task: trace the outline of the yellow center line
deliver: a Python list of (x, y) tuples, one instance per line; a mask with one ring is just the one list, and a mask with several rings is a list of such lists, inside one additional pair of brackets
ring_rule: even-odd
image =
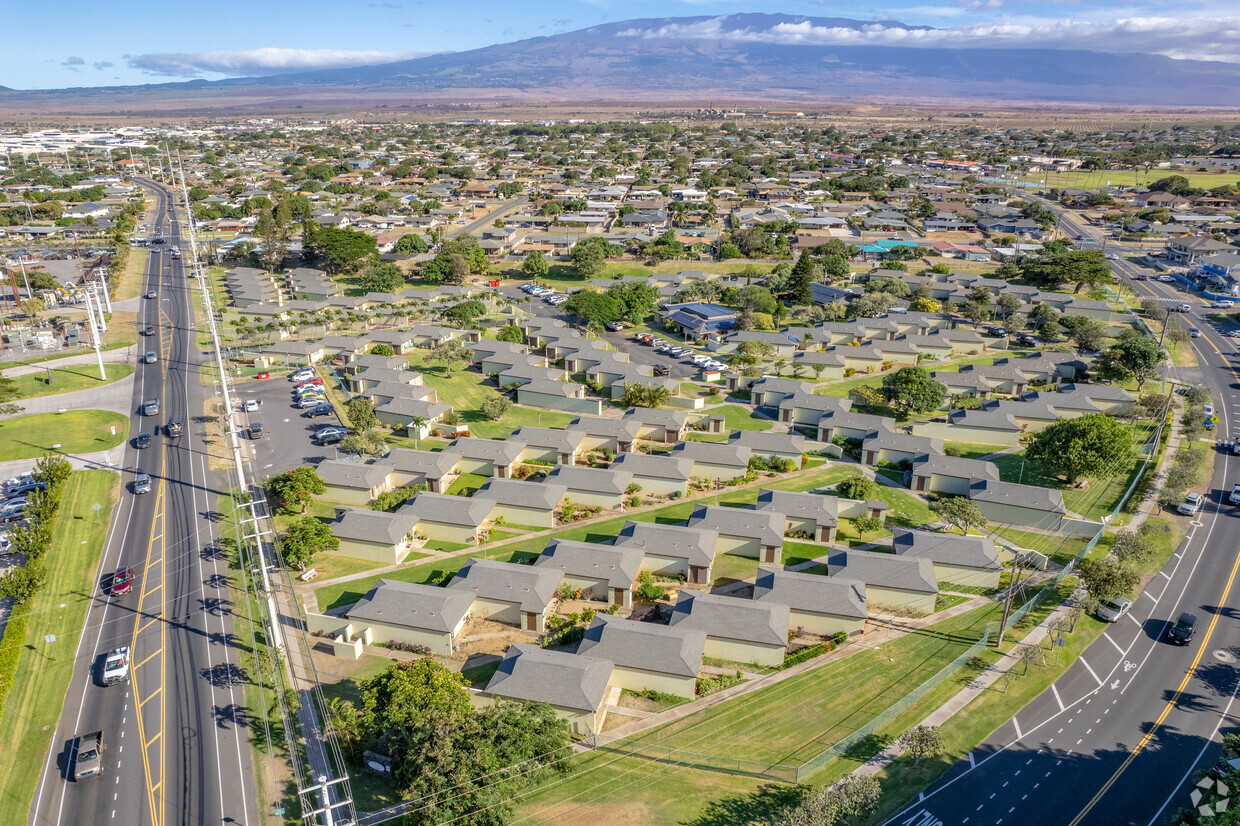
[[(1176, 705), (1196, 671), (1203, 656), (1221, 615), (1221, 612), (1215, 612), (1198, 647), (1197, 653), (1171, 698), (1167, 702), (1157, 719), (1119, 767), (1071, 822), (1068, 826), (1077, 826), (1089, 813), (1132, 763), (1141, 751), (1145, 749)], [(1226, 605), (1229, 594), (1240, 568), (1240, 553), (1235, 559), (1218, 605)], [(1219, 349), (1206, 337), (1202, 335), (1201, 340), (1208, 344), (1221, 358), (1225, 358)], [(1226, 362), (1223, 367), (1240, 381), (1240, 374)]]

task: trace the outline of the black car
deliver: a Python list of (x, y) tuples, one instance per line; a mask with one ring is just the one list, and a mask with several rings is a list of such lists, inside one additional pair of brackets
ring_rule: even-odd
[(150, 434), (144, 432), (138, 434), (134, 441), (134, 447), (138, 449), (144, 449), (150, 447), (152, 439)]
[(669, 376), (670, 370), (668, 366), (663, 364), (656, 364), (653, 368), (653, 376)]
[(264, 432), (262, 424), (258, 422), (252, 422), (249, 426), (249, 434), (251, 439), (258, 440), (263, 438)]
[(1187, 645), (1193, 639), (1198, 622), (1197, 616), (1187, 612), (1183, 612), (1174, 624), (1168, 627), (1167, 638), (1169, 642), (1179, 645)]
[(328, 416), (334, 414), (334, 408), (331, 404), (324, 403), (304, 411), (303, 416), (311, 419), (323, 416)]

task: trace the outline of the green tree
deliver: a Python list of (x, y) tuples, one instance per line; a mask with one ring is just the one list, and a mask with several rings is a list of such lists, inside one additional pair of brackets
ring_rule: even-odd
[(919, 725), (904, 732), (897, 740), (897, 745), (904, 749), (906, 753), (914, 758), (914, 768), (918, 767), (921, 759), (925, 757), (934, 757), (941, 753), (945, 746), (943, 738), (937, 726)]
[(404, 273), (397, 264), (373, 258), (367, 261), (357, 276), (357, 283), (359, 287), (367, 292), (386, 293), (395, 293), (400, 291), (407, 285)]
[(1163, 352), (1152, 338), (1142, 337), (1122, 340), (1106, 350), (1097, 360), (1094, 369), (1103, 379), (1120, 381), (1130, 378), (1136, 380), (1139, 393), (1145, 382), (1156, 375), (1164, 360)]
[(963, 496), (947, 496), (934, 501), (930, 506), (932, 511), (943, 521), (949, 525), (960, 529), (963, 534), (967, 534), (970, 528), (982, 528), (988, 523), (985, 516), (975, 503)]
[(305, 251), (315, 258), (323, 261), (330, 272), (340, 272), (353, 266), (362, 260), (377, 254), (376, 238), (357, 231), (333, 227), (319, 228), (312, 222), (306, 222), (303, 234), (303, 243)]
[(399, 238), (393, 249), (395, 253), (399, 255), (418, 255), (423, 254), (429, 251), (429, 247), (423, 239), (417, 233), (411, 232)]
[(509, 324), (502, 327), (497, 331), (496, 336), (497, 340), (506, 342), (519, 344), (525, 341), (520, 328), (511, 324)]
[(372, 346), (369, 352), (370, 354), (390, 357), (396, 354), (394, 350), (389, 344), (379, 343)]
[(571, 253), (571, 259), (576, 270), (583, 278), (591, 278), (602, 272), (605, 266), (606, 255), (602, 246), (598, 244), (581, 241), (574, 246)]
[(428, 351), (427, 360), (433, 364), (443, 364), (446, 376), (451, 377), (453, 369), (453, 365), (459, 362), (470, 363), (473, 358), (473, 352), (457, 339), (450, 339), (434, 346)]
[(547, 276), (549, 269), (549, 265), (541, 251), (536, 250), (529, 253), (523, 261), (521, 265), (522, 272), (530, 278), (536, 280)]
[(982, 303), (972, 300), (965, 302), (961, 309), (962, 315), (973, 324), (975, 328), (981, 323), (990, 319), (990, 311), (986, 305)]
[(1020, 310), (1021, 305), (1021, 301), (1019, 297), (1011, 293), (1002, 293), (995, 302), (998, 308), (1003, 312), (1004, 318)]
[(605, 292), (619, 303), (622, 317), (636, 324), (641, 324), (655, 313), (660, 297), (656, 289), (644, 283), (630, 282), (613, 285)]
[(792, 269), (787, 286), (787, 293), (792, 302), (799, 305), (808, 305), (812, 303), (813, 295), (811, 285), (821, 280), (821, 269), (810, 253), (804, 251), (797, 260)]
[(426, 726), (433, 722), (449, 723), (466, 719), (472, 710), (466, 689), (468, 683), (460, 674), (429, 658), (422, 658), (409, 662), (392, 663), (386, 670), (361, 684), (361, 706), (364, 725), (370, 737), (379, 737), (386, 733)]
[(339, 549), (339, 539), (333, 535), (330, 526), (313, 516), (304, 516), (289, 524), (280, 542), (280, 550), (286, 565), (305, 571), (317, 553), (324, 551), (334, 551)]
[(587, 324), (596, 322), (602, 324), (618, 320), (621, 314), (621, 306), (611, 295), (590, 290), (582, 290), (572, 296), (562, 305), (565, 310)]
[(324, 494), (326, 490), (325, 484), (313, 467), (301, 466), (270, 478), (267, 487), (269, 496), (276, 501), (282, 510), (290, 512), (299, 507), (301, 513), (305, 513), (311, 496)]
[(327, 713), (331, 728), (343, 746), (346, 754), (351, 759), (356, 761), (361, 755), (360, 746), (364, 732), (362, 715), (353, 702), (339, 697), (334, 697), (328, 702)]
[(623, 403), (628, 406), (650, 408), (658, 408), (667, 401), (671, 394), (670, 390), (662, 385), (647, 385), (636, 382), (626, 382), (624, 386)]
[(879, 485), (874, 481), (864, 476), (858, 475), (846, 478), (836, 486), (836, 492), (839, 497), (861, 501), (875, 500), (879, 495), (881, 490)]
[(1131, 452), (1131, 431), (1126, 425), (1103, 413), (1093, 413), (1070, 419), (1060, 419), (1032, 438), (1026, 451), (1026, 457), (1066, 477), (1068, 484), (1074, 484), (1083, 476), (1110, 475), (1120, 471)]
[(507, 412), (511, 406), (511, 400), (507, 397), (498, 393), (494, 393), (489, 395), (482, 401), (480, 406), (481, 412), (491, 420), (500, 420)]
[(884, 398), (891, 407), (905, 414), (912, 413), (922, 413), (940, 409), (946, 397), (946, 387), (933, 379), (926, 370), (915, 366), (906, 366), (895, 372), (884, 377), (881, 392)]
[(1084, 559), (1077, 568), (1076, 572), (1090, 596), (1101, 603), (1113, 597), (1130, 593), (1140, 579), (1137, 570), (1130, 570), (1121, 565), (1119, 561), (1108, 557), (1101, 559)]
[(442, 317), (453, 322), (462, 328), (470, 326), (486, 312), (486, 306), (480, 301), (472, 299), (460, 302), (446, 309), (441, 312)]
[(353, 431), (359, 434), (369, 431), (377, 425), (378, 421), (374, 411), (374, 403), (367, 397), (359, 396), (350, 399), (346, 405), (346, 415)]
[(822, 787), (810, 793), (793, 808), (774, 822), (774, 826), (836, 826), (852, 819), (866, 817), (875, 811), (883, 789), (875, 776), (849, 776), (834, 785)]
[(867, 514), (853, 518), (853, 525), (857, 529), (859, 538), (863, 540), (866, 533), (870, 533), (881, 529), (883, 524), (881, 519)]

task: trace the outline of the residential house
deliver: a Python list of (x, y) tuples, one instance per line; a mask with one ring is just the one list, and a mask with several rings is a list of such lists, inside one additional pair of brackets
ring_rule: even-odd
[(918, 456), (924, 453), (943, 453), (943, 440), (883, 430), (869, 432), (862, 440), (862, 463), (872, 467), (888, 465), (898, 465), (904, 462), (910, 463)]
[(415, 515), (398, 511), (392, 513), (376, 511), (366, 508), (336, 507), (335, 520), (330, 525), (333, 536), (339, 541), (338, 550), (330, 552), (344, 556), (369, 560), (387, 565), (399, 563), (413, 547), (417, 519)]
[(790, 626), (823, 637), (829, 637), (841, 632), (850, 636), (863, 634), (868, 612), (866, 601), (866, 586), (861, 580), (852, 580), (842, 577), (790, 571), (776, 567), (759, 566), (752, 597), (755, 602), (787, 605), (790, 610)]
[(610, 681), (611, 686), (636, 692), (653, 691), (692, 699), (696, 698), (696, 682), (699, 675), (707, 641), (703, 631), (623, 619), (600, 612), (593, 619), (577, 649), (576, 654), (611, 661), (614, 665)]
[(567, 721), (571, 731), (578, 736), (600, 733), (605, 713), (603, 703), (613, 668), (612, 663), (603, 659), (547, 650), (527, 643), (517, 643), (510, 646), (485, 689), (486, 694), (503, 699), (547, 703), (559, 717)]
[(669, 623), (670, 628), (702, 631), (706, 637), (704, 652), (706, 656), (730, 661), (776, 667), (782, 664), (791, 627), (789, 606), (783, 603), (746, 600), (689, 590), (681, 590)]
[(694, 462), (691, 458), (677, 458), (672, 454), (665, 455), (634, 453), (620, 453), (611, 464), (610, 468), (631, 474), (631, 481), (641, 486), (643, 491), (663, 495), (687, 494), (688, 481), (693, 474)]
[(865, 584), (867, 602), (871, 607), (879, 605), (922, 614), (933, 614), (939, 586), (930, 559), (908, 558), (888, 553), (844, 549), (832, 553), (828, 558), (828, 576), (860, 581)]
[(684, 576), (688, 582), (696, 584), (710, 583), (715, 550), (719, 542), (718, 532), (710, 528), (673, 526), (647, 522), (627, 521), (615, 538), (614, 545), (618, 547), (637, 547), (643, 551), (641, 570), (668, 576)]
[(493, 506), (487, 518), (491, 523), (498, 524), (500, 519), (507, 523), (545, 528), (555, 527), (555, 510), (566, 494), (566, 489), (563, 485), (507, 479), (490, 479), (480, 487), (471, 499), (491, 502)]
[(476, 541), (487, 525), (493, 506), (493, 502), (467, 497), (424, 491), (416, 494), (414, 498), (398, 509), (397, 513), (414, 516), (417, 532), (429, 540), (466, 544)]
[(521, 444), (508, 440), (496, 440), (467, 437), (460, 437), (452, 441), (444, 451), (458, 457), (455, 469), (458, 473), (468, 473), (499, 478), (510, 478), (514, 466), (518, 463), (522, 450)]
[(578, 466), (558, 465), (546, 476), (546, 482), (566, 489), (565, 498), (574, 505), (599, 507), (605, 509), (620, 509), (626, 495), (626, 491), (633, 480), (631, 472), (618, 468), (616, 462), (612, 467), (607, 469)]
[(316, 471), (327, 487), (324, 497), (330, 501), (352, 505), (367, 506), (381, 493), (393, 488), (390, 478), (391, 468), (381, 464), (350, 462), (330, 459), (317, 464)]
[(690, 441), (677, 442), (670, 454), (673, 459), (687, 459), (693, 461), (692, 476), (715, 480), (729, 480), (744, 476), (747, 472), (749, 461), (752, 451), (746, 447), (729, 443), (717, 443)]
[(552, 604), (561, 579), (560, 571), (550, 568), (540, 569), (532, 566), (471, 557), (446, 586), (451, 591), (470, 595), (473, 600), (471, 611), (472, 616), (512, 625), (527, 631), (544, 632), (546, 618)]
[(980, 589), (997, 589), (1003, 568), (991, 539), (986, 536), (966, 536), (900, 528), (895, 528), (892, 540), (893, 551), (904, 558), (928, 559), (932, 562), (937, 582)]
[(760, 511), (769, 511), (781, 514), (785, 517), (784, 535), (797, 532), (814, 542), (833, 543), (838, 522), (838, 501), (836, 497), (801, 492), (760, 489), (754, 508)]
[(556, 539), (552, 539), (534, 563), (535, 568), (554, 568), (562, 573), (561, 585), (566, 585), (572, 590), (581, 592), (580, 598), (614, 604), (626, 608), (631, 607), (634, 587), (641, 569), (644, 552), (637, 546), (616, 546)]
[(912, 459), (912, 476), (911, 489), (918, 492), (927, 492), (945, 495), (967, 496), (974, 479), (989, 479), (996, 482), (1000, 481), (999, 468), (995, 463), (928, 452)]
[(474, 599), (468, 594), (435, 586), (384, 579), (379, 579), (364, 597), (346, 611), (345, 616), (354, 627), (354, 636), (370, 642), (385, 644), (393, 641), (426, 647), (435, 656), (451, 657), (456, 641), (469, 616)]
[(756, 510), (700, 504), (694, 508), (687, 522), (687, 528), (707, 528), (717, 533), (718, 537), (715, 552), (756, 558), (763, 563), (777, 562), (781, 552), (786, 521), (783, 514), (770, 510)]

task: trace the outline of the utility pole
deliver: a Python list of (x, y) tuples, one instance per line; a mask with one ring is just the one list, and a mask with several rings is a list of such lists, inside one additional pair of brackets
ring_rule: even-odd
[(1018, 590), (1025, 567), (1025, 560), (1023, 556), (1017, 555), (1014, 560), (1013, 576), (1005, 600), (1003, 617), (997, 637), (996, 647), (1001, 647), (1008, 620), (1011, 613), (1012, 603), (1014, 596)]
[(95, 318), (91, 308), (91, 300), (90, 292), (86, 290), (85, 295), (87, 306), (87, 317), (99, 366), (101, 382), (107, 380), (104, 364), (101, 353), (101, 338), (95, 322)]

